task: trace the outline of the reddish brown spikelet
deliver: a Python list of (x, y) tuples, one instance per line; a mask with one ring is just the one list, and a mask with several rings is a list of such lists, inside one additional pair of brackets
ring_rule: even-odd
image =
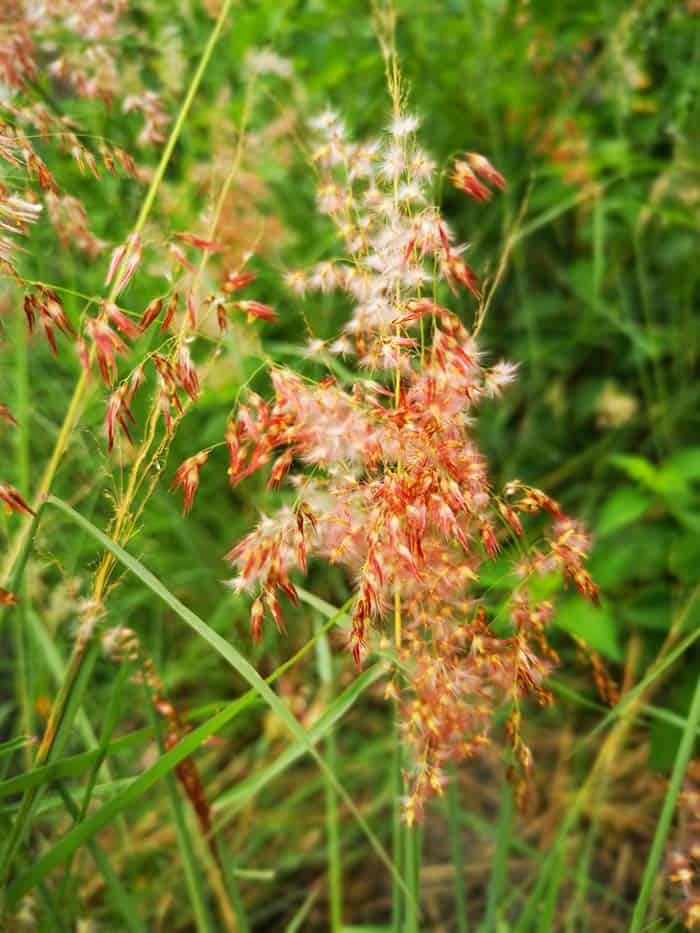
[(29, 514), (33, 516), (35, 513), (25, 501), (19, 492), (8, 483), (0, 483), (0, 501), (4, 502), (7, 509), (12, 512)]
[(185, 460), (175, 473), (170, 488), (174, 489), (181, 485), (184, 494), (183, 505), (183, 514), (188, 514), (192, 507), (194, 499), (200, 480), (200, 469), (207, 462), (209, 455), (209, 450), (204, 450)]
[(506, 184), (503, 175), (498, 171), (494, 167), (487, 158), (480, 154), (474, 152), (470, 152), (466, 154), (467, 161), (475, 173), (500, 190), (504, 190)]
[(180, 385), (191, 399), (196, 399), (200, 390), (200, 386), (198, 376), (188, 348), (184, 344), (179, 348), (176, 364), (176, 375)]
[(260, 302), (252, 300), (247, 301), (243, 300), (236, 303), (235, 307), (242, 311), (248, 316), (249, 320), (256, 319), (261, 319), (270, 322), (274, 322), (278, 320), (277, 312), (270, 306)]
[(129, 380), (129, 388), (127, 396), (130, 404), (136, 393), (143, 382), (145, 371), (145, 367), (144, 362), (140, 362), (133, 371)]
[(278, 597), (273, 589), (266, 589), (264, 595), (265, 603), (271, 614), (275, 623), (277, 629), (280, 634), (285, 634), (286, 630), (279, 603)]
[(294, 455), (293, 448), (290, 448), (274, 462), (268, 483), (268, 488), (274, 489), (278, 488), (283, 479), (289, 471), (293, 461)]
[(34, 294), (28, 293), (24, 296), (23, 308), (28, 328), (30, 333), (33, 333), (36, 322), (37, 310), (38, 312), (36, 296)]
[(576, 638), (575, 640), (584, 657), (588, 660), (592, 669), (596, 688), (601, 700), (611, 706), (615, 705), (618, 701), (620, 696), (620, 692), (617, 684), (611, 675), (604, 662), (598, 653), (594, 651), (580, 638)]
[(112, 302), (104, 302), (103, 308), (111, 324), (123, 335), (129, 339), (135, 339), (140, 335), (141, 331), (140, 326), (129, 318), (117, 305)]
[(116, 355), (126, 353), (127, 347), (125, 343), (111, 328), (105, 321), (93, 319), (86, 324), (86, 333), (93, 342), (101, 377), (106, 385), (112, 384), (117, 375)]
[(114, 156), (119, 163), (126, 174), (133, 178), (138, 179), (138, 170), (135, 161), (128, 152), (120, 147), (114, 147), (113, 152)]
[(1, 587), (0, 588), (0, 606), (12, 606), (17, 604), (18, 600), (15, 594)]
[(498, 507), (502, 516), (518, 537), (523, 537), (523, 529), (519, 518), (515, 510), (502, 501), (498, 501)]
[(441, 319), (450, 314), (449, 310), (437, 304), (429, 299), (423, 298), (410, 300), (406, 307), (406, 312), (395, 322), (398, 324), (406, 324), (415, 322), (426, 316), (431, 315)]
[(56, 293), (49, 289), (42, 288), (37, 293), (27, 294), (24, 299), (24, 311), (30, 333), (34, 330), (37, 316), (43, 328), (53, 354), (57, 355), (57, 345), (54, 331), (54, 327), (65, 335), (74, 334), (74, 330)]
[(362, 666), (362, 658), (366, 648), (366, 632), (367, 624), (370, 618), (370, 611), (368, 603), (365, 597), (361, 596), (356, 602), (352, 617), (352, 624), (349, 639), (349, 647), (355, 663), (359, 670)]
[(170, 326), (177, 308), (179, 297), (177, 292), (174, 292), (170, 297), (163, 320), (161, 324), (160, 330), (165, 331)]
[(189, 290), (186, 296), (186, 307), (188, 323), (192, 329), (195, 329), (197, 325), (197, 306), (195, 296), (193, 291)]
[(248, 450), (247, 446), (241, 443), (242, 425), (240, 421), (236, 419), (230, 419), (227, 425), (225, 436), (225, 442), (228, 450), (229, 464), (228, 473), (231, 484), (235, 485), (240, 477), (244, 469)]
[(481, 292), (479, 282), (479, 278), (471, 267), (459, 257), (453, 254), (446, 260), (445, 269), (448, 279), (451, 285), (455, 281), (467, 288), (477, 300), (481, 298)]
[(110, 174), (115, 174), (116, 169), (115, 165), (115, 161), (111, 151), (107, 146), (102, 143), (99, 147), (99, 151), (105, 168)]
[(140, 262), (141, 256), (141, 240), (139, 234), (131, 234), (125, 243), (116, 248), (112, 253), (106, 277), (105, 284), (109, 285), (115, 280), (114, 294), (119, 294), (127, 285), (133, 276)]
[(135, 390), (130, 383), (123, 383), (110, 397), (107, 408), (105, 422), (108, 440), (108, 449), (111, 453), (113, 448), (117, 426), (121, 427), (129, 442), (133, 443), (129, 427), (135, 423), (129, 404)]
[(483, 522), (480, 528), (480, 536), (488, 555), (492, 560), (496, 557), (499, 551), (499, 545), (494, 532), (493, 526), (487, 522)]
[(196, 271), (194, 266), (187, 258), (184, 252), (178, 245), (171, 243), (169, 249), (170, 254), (175, 261), (184, 268), (193, 274)]
[(544, 510), (551, 514), (554, 518), (561, 519), (565, 517), (559, 504), (553, 499), (537, 488), (525, 485), (516, 480), (506, 484), (505, 495), (510, 498), (519, 497), (514, 504), (515, 510), (535, 513)]
[(197, 235), (186, 232), (181, 232), (176, 234), (177, 238), (188, 245), (206, 252), (217, 252), (221, 251), (223, 247), (219, 244), (209, 239), (204, 238)]
[(483, 202), (488, 201), (491, 197), (491, 192), (479, 179), (468, 163), (457, 159), (454, 165), (450, 179), (454, 187), (462, 191), (476, 200)]
[(225, 303), (217, 299), (214, 304), (219, 332), (222, 334), (227, 331), (228, 327), (227, 309)]
[(0, 403), (0, 420), (3, 420), (14, 426), (17, 426), (17, 422), (12, 413), (7, 405)]
[(82, 337), (78, 337), (76, 341), (76, 350), (81, 367), (86, 377), (89, 377), (90, 371), (90, 359), (88, 347), (85, 340)]
[(222, 290), (227, 293), (233, 293), (243, 288), (254, 281), (256, 277), (256, 273), (252, 272), (230, 272), (227, 276), (222, 286)]
[(264, 613), (265, 611), (263, 602), (261, 598), (257, 597), (253, 602), (251, 606), (250, 618), (252, 639), (254, 643), (259, 643), (262, 637), (262, 627), (264, 619)]
[(163, 307), (163, 297), (157, 297), (150, 302), (144, 311), (139, 324), (139, 332), (144, 333), (159, 316)]

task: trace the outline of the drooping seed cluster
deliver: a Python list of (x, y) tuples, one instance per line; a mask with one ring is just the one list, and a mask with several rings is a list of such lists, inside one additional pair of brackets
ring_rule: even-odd
[[(45, 200), (49, 219), (63, 242), (81, 250), (92, 260), (107, 246), (90, 231), (86, 209), (78, 199), (61, 189), (40, 152), (51, 144), (76, 162), (81, 171), (98, 179), (103, 171), (114, 172), (117, 166), (138, 179), (142, 174), (126, 150), (84, 132), (79, 124), (64, 112), (71, 96), (95, 100), (106, 108), (120, 102), (125, 113), (138, 112), (144, 121), (136, 143), (141, 146), (163, 143), (170, 120), (158, 91), (143, 86), (139, 67), (127, 66), (118, 58), (127, 41), (142, 41), (135, 20), (128, 18), (128, 0), (55, 0), (49, 3), (20, 0), (6, 0), (0, 6), (0, 170), (5, 162), (10, 168), (0, 183), (0, 271), (13, 270), (17, 241), (13, 235), (24, 234), (41, 212), (40, 196)], [(61, 97), (61, 111), (43, 101), (42, 92)]]

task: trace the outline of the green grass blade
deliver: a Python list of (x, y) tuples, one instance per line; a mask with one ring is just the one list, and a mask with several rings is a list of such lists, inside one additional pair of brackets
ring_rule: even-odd
[(405, 899), (405, 921), (403, 929), (406, 933), (418, 933), (420, 926), (420, 874), (422, 850), (422, 834), (421, 827), (417, 825), (404, 827), (405, 867), (404, 866), (406, 885), (408, 890)]
[[(231, 808), (238, 810), (252, 799), (266, 786), (306, 753), (306, 746), (302, 743), (296, 742), (275, 758), (274, 762), (266, 768), (242, 781), (234, 788), (222, 794), (214, 803), (214, 810), (219, 811)], [(344, 692), (339, 695), (309, 729), (307, 734), (310, 741), (316, 744), (330, 733), (333, 728), (366, 690), (384, 675), (382, 666), (377, 664), (357, 677)]]
[[(404, 871), (404, 845), (403, 836), (405, 829), (402, 817), (402, 807), (401, 800), (403, 791), (402, 768), (402, 747), (398, 716), (398, 711), (395, 703), (392, 736), (392, 756), (391, 773), (392, 797), (392, 850), (399, 873)], [(403, 899), (401, 887), (394, 878), (392, 884), (392, 930), (396, 933), (401, 933), (403, 917)]]
[(8, 894), (9, 904), (15, 903), (100, 830), (111, 823), (121, 813), (145, 795), (152, 786), (162, 779), (182, 761), (191, 755), (211, 736), (218, 732), (237, 715), (255, 703), (255, 697), (245, 694), (189, 733), (170, 750), (160, 757), (156, 763), (131, 782), (126, 789), (68, 832), (58, 843), (37, 859), (33, 865), (10, 886)]
[[(330, 909), (330, 926), (332, 933), (340, 933), (342, 926), (342, 908), (343, 904), (342, 881), (342, 869), (340, 839), (340, 821), (337, 795), (332, 784), (324, 779), (324, 785), (326, 804), (326, 841), (328, 861), (328, 893)], [(314, 627), (317, 637), (317, 664), (320, 678), (327, 702), (333, 700), (334, 680), (332, 659), (327, 635), (322, 631), (319, 622), (315, 618)], [(325, 740), (325, 756), (328, 767), (336, 775), (338, 771), (338, 761), (334, 726), (330, 725)]]
[(629, 929), (629, 933), (640, 933), (643, 927), (654, 884), (658, 876), (659, 869), (676, 805), (687, 767), (693, 751), (697, 729), (700, 722), (700, 677), (695, 689), (686, 724), (676, 756), (670, 781), (656, 829)]
[(511, 786), (506, 783), (503, 787), (496, 834), (496, 844), (488, 890), (487, 901), (486, 930), (493, 933), (498, 929), (499, 915), (499, 910), (502, 904), (507, 883), (508, 871), (508, 857), (511, 843), (513, 810), (513, 792)]
[[(192, 911), (192, 917), (198, 933), (213, 933), (214, 927), (208, 904), (206, 892), (187, 820), (187, 815), (172, 771), (164, 775), (170, 809), (173, 819), (177, 841), (181, 856), (187, 890)], [(158, 739), (158, 745), (162, 756), (164, 750), (164, 745), (161, 725), (153, 709), (153, 701), (150, 694), (147, 699), (147, 706), (150, 718)]]
[(13, 754), (17, 751), (32, 745), (34, 741), (32, 736), (21, 735), (4, 742), (0, 743), (0, 758), (9, 755)]
[[(73, 676), (68, 678), (60, 690), (55, 704), (64, 710), (56, 725), (55, 736), (48, 755), (47, 762), (60, 755), (70, 733), (70, 729), (76, 712), (80, 705), (96, 659), (98, 648), (96, 643), (92, 643), (81, 660), (80, 666)], [(4, 888), (4, 883), (10, 870), (14, 857), (25, 836), (33, 813), (43, 789), (39, 784), (25, 792), (16, 820), (6, 842), (0, 865), (0, 889)]]
[[(0, 781), (0, 799), (18, 794), (62, 778), (76, 778), (81, 776), (93, 766), (101, 754), (99, 747), (89, 751), (65, 758), (59, 759), (47, 765), (32, 769), (30, 772)], [(117, 739), (109, 745), (109, 754), (119, 754), (131, 750), (152, 736), (152, 729), (143, 727)]]
[(302, 929), (302, 925), (306, 919), (318, 897), (319, 893), (318, 888), (311, 888), (308, 894), (285, 929), (285, 933), (297, 933)]
[(455, 908), (457, 928), (457, 933), (468, 933), (468, 925), (467, 902), (465, 890), (464, 856), (462, 844), (462, 831), (461, 806), (459, 796), (458, 774), (457, 767), (452, 767), (446, 797), (446, 809), (452, 861), (455, 873), (454, 886)]
[(51, 495), (47, 501), (85, 530), (116, 557), (118, 561), (167, 605), (171, 608), (176, 615), (222, 656), (265, 701), (287, 727), (294, 737), (302, 743), (328, 778), (362, 829), (371, 846), (393, 876), (397, 874), (395, 866), (380, 841), (371, 829), (345, 789), (339, 783), (310, 741), (306, 732), (289, 710), (255, 669), (239, 652), (178, 599), (149, 571), (137, 560), (63, 501)]
[[(125, 928), (132, 933), (145, 933), (146, 928), (141, 921), (129, 895), (117, 876), (103, 850), (94, 840), (90, 840), (88, 844), (93, 859), (104, 879), (108, 895), (117, 911), (124, 919)], [(65, 787), (59, 781), (58, 789), (66, 809), (76, 822), (80, 822), (80, 810)], [(62, 896), (59, 901), (65, 902)]]

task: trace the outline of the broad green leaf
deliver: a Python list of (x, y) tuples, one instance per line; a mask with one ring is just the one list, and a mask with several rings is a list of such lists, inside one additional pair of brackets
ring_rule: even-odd
[(672, 546), (669, 559), (669, 565), (673, 574), (683, 581), (692, 584), (700, 577), (700, 534), (688, 533), (678, 538)]
[(598, 536), (603, 537), (619, 530), (634, 522), (644, 514), (653, 500), (653, 496), (636, 486), (625, 486), (615, 491), (604, 503), (599, 514), (596, 530)]
[(646, 459), (636, 455), (619, 454), (610, 457), (610, 463), (623, 471), (631, 478), (643, 485), (655, 491), (659, 491), (660, 481), (660, 471), (656, 466)]
[(700, 480), (700, 447), (694, 447), (680, 450), (669, 458), (664, 465), (664, 472), (671, 474), (684, 481)]
[(666, 631), (670, 627), (672, 616), (671, 592), (668, 587), (660, 584), (642, 588), (635, 592), (631, 599), (620, 604), (619, 611), (623, 619), (633, 625), (653, 630)]
[(571, 597), (562, 605), (556, 615), (556, 624), (569, 633), (582, 639), (589, 647), (615, 661), (621, 661), (622, 655), (616, 625), (612, 614), (606, 602), (597, 607), (578, 597)]

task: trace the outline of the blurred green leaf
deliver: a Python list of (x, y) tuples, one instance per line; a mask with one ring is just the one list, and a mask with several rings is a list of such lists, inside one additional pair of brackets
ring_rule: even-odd
[(622, 655), (616, 624), (610, 608), (605, 602), (598, 607), (586, 602), (581, 597), (572, 597), (564, 602), (556, 616), (556, 624), (569, 633), (580, 638), (592, 649), (615, 661), (621, 661)]
[(700, 534), (691, 531), (681, 536), (673, 543), (669, 557), (669, 565), (672, 573), (684, 582), (693, 583), (697, 581), (700, 576)]
[(655, 491), (659, 491), (660, 479), (660, 473), (657, 467), (648, 460), (640, 456), (625, 454), (618, 454), (610, 457), (610, 463), (623, 471), (632, 479), (636, 480), (641, 484)]
[(674, 454), (667, 462), (664, 467), (664, 472), (676, 477), (685, 481), (700, 480), (700, 447), (692, 447), (683, 449)]
[(640, 518), (647, 510), (654, 497), (635, 486), (625, 486), (613, 493), (604, 503), (600, 512), (596, 529), (598, 536), (603, 537), (623, 528)]
[(672, 606), (670, 589), (662, 583), (636, 591), (632, 598), (620, 606), (620, 615), (631, 624), (654, 630), (666, 631), (670, 626), (672, 615)]

